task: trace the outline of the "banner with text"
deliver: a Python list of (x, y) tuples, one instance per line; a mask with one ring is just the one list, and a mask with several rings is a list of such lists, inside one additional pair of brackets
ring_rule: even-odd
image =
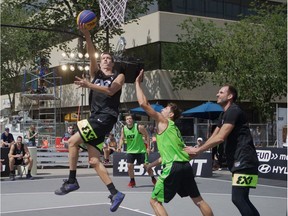
[[(190, 163), (193, 169), (194, 175), (194, 176), (203, 177), (211, 177), (212, 175), (212, 157), (210, 152), (205, 152), (200, 155), (196, 158), (190, 161)], [(126, 153), (120, 153), (114, 152), (113, 157), (113, 176), (128, 176), (128, 168), (126, 156)], [(135, 176), (148, 176), (148, 174), (145, 169), (143, 165), (134, 165), (134, 170)], [(159, 158), (159, 153), (151, 153), (148, 158), (149, 162), (152, 162)], [(154, 174), (155, 175), (160, 175), (162, 170), (161, 166), (157, 166), (153, 168)]]
[(283, 148), (258, 148), (260, 149), (256, 149), (258, 157), (259, 162), (258, 173), (259, 173), (259, 177), (273, 179), (283, 180), (287, 180), (287, 149)]

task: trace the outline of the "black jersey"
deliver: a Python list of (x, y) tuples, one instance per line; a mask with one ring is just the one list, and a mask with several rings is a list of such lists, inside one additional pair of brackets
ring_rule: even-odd
[(228, 167), (231, 172), (236, 172), (234, 171), (250, 168), (257, 168), (258, 164), (258, 160), (256, 151), (250, 131), (249, 126), (248, 128), (246, 117), (244, 113), (237, 104), (232, 104), (227, 110), (220, 114), (218, 127), (222, 127), (223, 124), (228, 123), (234, 125), (234, 128), (228, 136), (224, 143), (225, 152), (226, 154)]
[(24, 156), (25, 155), (25, 151), (24, 144), (21, 144), (21, 148), (19, 149), (17, 148), (17, 144), (14, 144), (14, 148), (13, 155), (22, 154)]
[[(98, 91), (95, 91), (91, 89), (89, 95), (89, 102), (91, 113), (92, 115), (101, 113), (110, 114), (116, 117), (117, 119), (119, 112), (120, 99), (121, 93), (121, 89), (112, 96), (102, 93)], [(119, 74), (118, 72), (114, 71), (114, 74), (110, 76), (105, 75), (101, 70), (99, 70), (93, 80), (92, 83), (97, 85), (100, 86), (105, 86), (110, 87), (112, 83), (116, 78)]]

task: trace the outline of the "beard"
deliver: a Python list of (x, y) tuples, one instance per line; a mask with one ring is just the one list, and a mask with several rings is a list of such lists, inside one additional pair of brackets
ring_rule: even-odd
[(224, 99), (217, 99), (217, 104), (222, 105), (220, 106), (224, 106), (228, 103), (228, 99), (224, 98), (226, 99), (222, 98)]

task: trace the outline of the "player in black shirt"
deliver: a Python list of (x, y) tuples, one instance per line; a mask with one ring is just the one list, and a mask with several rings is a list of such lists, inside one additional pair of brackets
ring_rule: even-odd
[(90, 74), (91, 82), (87, 81), (83, 75), (82, 78), (75, 76), (76, 80), (74, 83), (79, 87), (90, 88), (89, 101), (91, 116), (87, 119), (82, 120), (77, 123), (78, 131), (68, 140), (69, 150), (69, 169), (70, 167), (69, 177), (64, 183), (61, 188), (55, 191), (55, 194), (60, 195), (64, 195), (72, 191), (79, 189), (79, 185), (76, 179), (76, 172), (78, 156), (78, 148), (81, 143), (86, 143), (89, 157), (89, 162), (94, 168), (110, 192), (111, 205), (110, 209), (112, 212), (116, 211), (123, 200), (125, 195), (117, 190), (116, 189), (106, 169), (100, 160), (100, 153), (102, 150), (105, 137), (112, 129), (117, 120), (119, 112), (118, 110), (120, 102), (121, 90), (125, 80), (124, 74), (118, 72), (113, 70), (114, 64), (113, 57), (108, 53), (102, 53), (99, 68), (95, 56), (95, 49), (91, 39), (90, 32), (82, 26), (78, 26), (86, 38), (87, 51), (90, 57)]
[(243, 216), (259, 216), (259, 213), (249, 199), (249, 189), (256, 187), (258, 180), (258, 160), (251, 133), (247, 124), (246, 117), (244, 113), (235, 102), (237, 98), (237, 91), (234, 87), (227, 85), (221, 88), (217, 94), (217, 103), (223, 107), (224, 111), (219, 118), (219, 122), (211, 137), (205, 142), (205, 144), (198, 148), (186, 147), (185, 151), (193, 157), (223, 142), (229, 170), (232, 172), (232, 201)]

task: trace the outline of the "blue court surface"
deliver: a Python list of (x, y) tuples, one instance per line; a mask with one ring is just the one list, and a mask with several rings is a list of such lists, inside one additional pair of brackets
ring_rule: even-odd
[[(1, 178), (1, 215), (6, 216), (50, 216), (54, 215), (69, 216), (108, 216), (112, 215), (127, 216), (136, 216), (155, 215), (149, 203), (151, 193), (153, 186), (149, 177), (136, 177), (137, 188), (127, 188), (129, 177), (114, 177), (110, 175), (117, 189), (126, 194), (126, 197), (117, 211), (113, 213), (109, 210), (110, 205), (109, 194), (107, 189), (98, 176), (90, 174), (78, 174), (78, 181), (80, 185), (79, 190), (63, 196), (54, 195), (54, 190), (61, 186), (62, 180), (68, 172), (67, 169), (63, 171), (63, 175), (37, 175), (34, 180), (18, 179), (15, 181), (10, 181), (6, 178)], [(215, 216), (236, 216), (241, 215), (231, 201), (231, 174), (227, 171), (218, 171), (214, 173), (212, 178), (203, 178), (197, 177), (196, 181), (202, 196), (208, 203), (211, 207)], [(261, 216), (283, 216), (287, 215), (287, 181), (259, 179), (259, 183), (256, 189), (251, 189), (250, 196), (251, 200), (259, 211)], [(174, 199), (169, 203), (164, 205), (167, 211), (170, 216), (183, 216), (192, 215), (197, 216), (201, 214), (190, 198), (180, 198), (177, 194)]]

